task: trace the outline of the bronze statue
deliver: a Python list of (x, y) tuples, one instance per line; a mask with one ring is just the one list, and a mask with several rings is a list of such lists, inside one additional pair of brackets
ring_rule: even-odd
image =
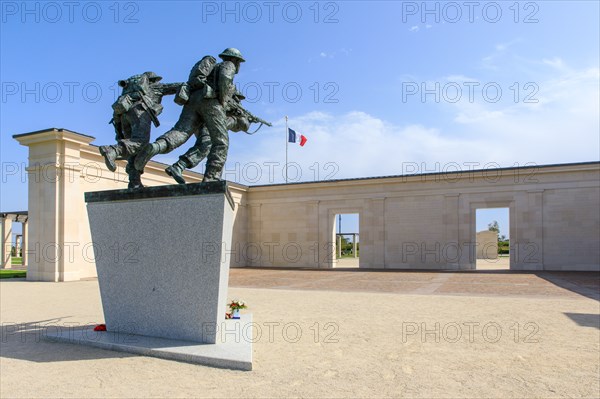
[(113, 117), (109, 123), (113, 124), (115, 129), (117, 144), (101, 146), (99, 150), (105, 161), (107, 168), (111, 171), (116, 171), (116, 159), (128, 159), (126, 170), (129, 180), (128, 188), (143, 187), (141, 180), (142, 170), (135, 170), (134, 162), (139, 149), (149, 142), (152, 122), (157, 128), (160, 124), (158, 118), (163, 109), (161, 103), (163, 95), (174, 95), (183, 83), (164, 84), (158, 83), (162, 78), (153, 72), (146, 72), (139, 75), (135, 75), (125, 80), (118, 81), (123, 89), (122, 93), (113, 105)]
[[(234, 48), (226, 48), (219, 56), (223, 60), (219, 64), (213, 56), (206, 56), (196, 63), (191, 71), (187, 82), (164, 85), (156, 83), (162, 78), (150, 72), (132, 77), (119, 83), (124, 88), (123, 93), (113, 105), (115, 112), (112, 122), (117, 132), (117, 145), (100, 147), (100, 152), (104, 156), (107, 167), (113, 171), (117, 168), (114, 160), (128, 158), (127, 171), (130, 179), (129, 188), (142, 187), (140, 177), (146, 164), (155, 155), (169, 152), (185, 143), (193, 135), (197, 136), (196, 143), (175, 163), (164, 170), (180, 184), (185, 184), (182, 174), (185, 169), (195, 167), (207, 156), (207, 164), (203, 182), (220, 180), (227, 156), (229, 140), (228, 130), (236, 132), (243, 131), (249, 134), (248, 130), (251, 123), (260, 123), (259, 129), (263, 124), (272, 125), (268, 122), (252, 114), (243, 108), (240, 101), (245, 97), (236, 90), (232, 80), (239, 71), (241, 63), (245, 61), (240, 52)], [(162, 111), (161, 98), (167, 94), (176, 94), (175, 102), (183, 107), (180, 117), (173, 128), (161, 136), (153, 143), (149, 143), (151, 123), (160, 126), (157, 117)]]
[[(207, 164), (203, 181), (214, 181), (220, 179), (227, 155), (229, 142), (226, 109), (227, 102), (231, 100), (235, 92), (233, 81), (234, 77), (239, 71), (241, 63), (245, 61), (238, 49), (228, 48), (218, 55), (223, 60), (219, 64), (210, 56), (202, 58), (191, 70), (187, 85), (190, 91), (189, 98), (185, 103), (179, 119), (174, 128), (162, 136), (179, 136), (189, 138), (195, 132), (199, 132), (204, 124), (209, 133), (211, 144), (207, 157)], [(144, 166), (154, 155), (172, 150), (166, 144), (166, 140), (159, 141), (145, 146), (140, 157), (135, 163), (135, 168), (139, 171), (143, 170)], [(180, 96), (185, 101), (185, 96)]]

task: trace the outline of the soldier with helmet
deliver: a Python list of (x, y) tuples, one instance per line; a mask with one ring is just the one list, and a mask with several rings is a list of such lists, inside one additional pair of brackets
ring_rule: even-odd
[(165, 84), (157, 83), (163, 78), (152, 72), (146, 72), (139, 75), (135, 75), (125, 80), (118, 81), (123, 89), (122, 93), (113, 105), (113, 117), (111, 121), (115, 128), (117, 144), (99, 147), (100, 154), (104, 157), (107, 168), (111, 171), (116, 171), (116, 159), (129, 159), (126, 168), (129, 179), (128, 188), (143, 187), (141, 180), (142, 171), (138, 171), (134, 166), (136, 155), (141, 148), (149, 142), (152, 122), (157, 128), (159, 125), (158, 116), (163, 110), (161, 103), (163, 95), (174, 95), (182, 85), (182, 83)]
[[(187, 96), (185, 92), (178, 96), (185, 104), (179, 119), (174, 128), (159, 138), (156, 142), (146, 145), (137, 156), (134, 164), (136, 169), (141, 172), (149, 160), (156, 154), (170, 152), (176, 145), (180, 145), (195, 133), (199, 133), (199, 142), (205, 141), (203, 148), (208, 148), (208, 141), (206, 137), (202, 138), (201, 129), (205, 128), (210, 138), (210, 149), (207, 155), (207, 164), (203, 182), (220, 180), (227, 156), (229, 140), (228, 135), (228, 129), (234, 129), (247, 130), (249, 123), (241, 118), (237, 118), (227, 115), (227, 103), (233, 99), (236, 92), (233, 82), (234, 77), (239, 71), (241, 63), (246, 61), (236, 48), (226, 48), (219, 56), (223, 61), (208, 68), (209, 62), (205, 62), (205, 57), (195, 65), (190, 74), (187, 85), (190, 92), (189, 99), (185, 101)], [(177, 177), (172, 175), (178, 182), (184, 163), (178, 166), (172, 165), (180, 170)]]
[[(174, 178), (177, 183), (182, 184), (186, 184), (182, 174), (185, 169), (191, 169), (195, 167), (206, 158), (209, 153), (212, 144), (209, 132), (206, 126), (202, 125), (192, 134), (196, 135), (196, 141), (194, 145), (186, 151), (183, 155), (179, 156), (179, 160), (165, 169), (165, 173)], [(162, 149), (159, 153), (168, 153), (184, 144), (191, 136), (180, 131), (172, 130), (160, 136), (154, 143), (148, 144), (141, 150), (136, 159), (140, 160), (138, 162), (148, 162), (143, 159), (150, 159), (155, 153), (153, 152), (154, 148)], [(247, 118), (233, 113), (230, 109), (227, 112), (227, 130), (235, 132), (248, 131), (250, 124)], [(237, 93), (233, 95), (234, 101), (240, 102), (244, 97), (241, 93)]]

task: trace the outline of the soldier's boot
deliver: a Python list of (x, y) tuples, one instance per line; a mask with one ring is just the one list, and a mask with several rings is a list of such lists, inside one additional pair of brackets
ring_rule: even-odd
[(100, 146), (99, 149), (100, 154), (104, 157), (105, 163), (107, 167), (111, 172), (115, 172), (117, 167), (115, 160), (122, 155), (122, 150), (120, 146), (104, 145), (106, 146)]
[(133, 167), (133, 163), (131, 158), (126, 167), (126, 171), (128, 175), (129, 181), (128, 188), (131, 189), (144, 187), (141, 181), (141, 175), (142, 173), (137, 170)]
[(205, 173), (203, 178), (203, 182), (208, 182), (219, 181), (221, 180), (222, 170), (222, 166), (221, 168), (217, 166), (211, 165), (207, 165)]
[(144, 187), (141, 181), (141, 174), (137, 170), (133, 172), (130, 172), (129, 176), (129, 180), (128, 187), (130, 189), (136, 188), (140, 188)]
[(177, 183), (182, 184), (186, 184), (186, 183), (182, 175), (182, 172), (186, 169), (187, 165), (184, 161), (180, 159), (177, 162), (170, 166), (165, 169), (165, 172), (174, 179)]
[(167, 153), (168, 145), (166, 141), (162, 139), (158, 139), (156, 142), (147, 144), (137, 153), (134, 165), (138, 171), (143, 171), (145, 165), (149, 162), (151, 158), (160, 153)]

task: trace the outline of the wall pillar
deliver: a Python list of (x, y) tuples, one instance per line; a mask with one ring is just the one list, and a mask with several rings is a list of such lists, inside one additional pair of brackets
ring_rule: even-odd
[(22, 246), (22, 234), (17, 234), (15, 238), (15, 255), (16, 257), (20, 257), (19, 253), (20, 254)]
[(262, 251), (261, 244), (262, 244), (261, 237), (261, 225), (262, 227), (261, 203), (247, 204), (247, 242), (246, 246), (242, 252), (242, 258), (246, 258), (247, 266), (262, 266), (262, 260), (261, 255)]
[[(461, 269), (461, 255), (464, 248), (462, 248), (459, 238), (459, 194), (449, 194), (444, 196), (444, 207), (443, 222), (445, 230), (445, 237), (444, 250), (442, 251), (443, 259), (449, 269)], [(470, 268), (470, 263), (467, 267)]]
[(11, 254), (12, 244), (12, 219), (4, 216), (1, 219), (1, 243), (2, 247), (1, 254), (1, 267), (7, 269), (12, 268), (12, 258)]
[(370, 210), (371, 224), (370, 228), (373, 240), (373, 246), (371, 268), (381, 269), (385, 268), (385, 239), (386, 241), (385, 232), (385, 198), (373, 198), (370, 202)]
[(28, 250), (28, 222), (26, 219), (22, 224), (22, 266), (27, 266), (27, 262), (28, 258), (27, 256)]
[(319, 257), (320, 255), (319, 249), (320, 245), (319, 236), (320, 229), (319, 218), (319, 201), (312, 200), (306, 202), (306, 232), (305, 241), (308, 248), (307, 254), (305, 260), (307, 266), (316, 268), (320, 267)]
[(515, 228), (510, 230), (516, 231), (514, 240), (511, 232), (510, 241), (510, 254), (512, 266), (517, 270), (543, 270), (543, 194), (544, 190), (540, 189), (519, 193), (516, 202), (514, 219)]
[(81, 148), (88, 145), (95, 138), (62, 129), (50, 129), (42, 131), (12, 136), (21, 144), (29, 147), (28, 182), (28, 217), (31, 225), (27, 241), (28, 267), (27, 279), (37, 281), (66, 281), (79, 280), (80, 265), (90, 261), (84, 259), (84, 245), (81, 241), (80, 226), (87, 226), (80, 219), (85, 216), (82, 190), (80, 184), (81, 173), (83, 168), (81, 164)]

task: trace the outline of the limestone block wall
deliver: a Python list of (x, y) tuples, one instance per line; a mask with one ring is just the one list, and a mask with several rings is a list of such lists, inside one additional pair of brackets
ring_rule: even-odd
[[(248, 220), (248, 242), (255, 246), (272, 248), (268, 257), (264, 255), (258, 261), (248, 262), (248, 266), (299, 267), (329, 268), (335, 265), (334, 215), (341, 213), (359, 213), (361, 255), (360, 268), (419, 269), (475, 269), (478, 249), (475, 226), (476, 209), (509, 207), (511, 247), (510, 267), (514, 270), (600, 270), (600, 163), (591, 163), (554, 165), (514, 169), (509, 168), (453, 174), (435, 174), (250, 187), (247, 196), (248, 206), (254, 210)], [(290, 256), (281, 250), (300, 247), (303, 256), (290, 262)]]
[(476, 233), (476, 259), (498, 259), (498, 233), (494, 231), (481, 231)]
[(600, 209), (600, 189), (596, 187), (572, 187), (568, 188), (546, 190), (543, 194), (543, 242), (544, 270), (587, 270), (596, 271), (600, 262), (600, 224), (598, 216)]
[[(107, 170), (97, 146), (91, 145), (93, 137), (61, 129), (49, 129), (15, 136), (19, 143), (29, 147), (28, 180), (29, 237), (27, 278), (31, 280), (48, 281), (69, 281), (96, 276), (94, 249), (91, 239), (84, 194), (86, 192), (127, 188), (125, 161), (118, 161), (118, 169), (114, 173)], [(173, 180), (163, 172), (166, 165), (151, 160), (142, 177), (143, 183), (148, 186), (174, 184)], [(135, 257), (135, 247), (130, 243), (124, 243), (120, 248), (99, 248), (102, 256)], [(236, 220), (239, 215), (242, 221), (236, 221), (237, 240), (245, 242), (245, 207), (236, 205)], [(231, 189), (234, 200), (238, 205), (244, 204), (245, 187), (233, 184)], [(188, 182), (200, 182), (203, 175), (189, 171), (184, 174)]]
[[(360, 268), (474, 270), (477, 254), (475, 216), (477, 208), (509, 208), (511, 248), (510, 267), (514, 270), (600, 270), (600, 162), (586, 163), (386, 177), (246, 187), (231, 183), (231, 191), (236, 205), (232, 248), (225, 249), (234, 267), (295, 267), (330, 268), (336, 266), (335, 214), (358, 213), (360, 230)], [(125, 162), (121, 162), (115, 174), (107, 170), (92, 137), (62, 129), (49, 129), (14, 136), (21, 144), (29, 147), (29, 210), (28, 280), (65, 281), (96, 276), (95, 262), (83, 192), (126, 188)], [(163, 164), (150, 161), (142, 178), (146, 185), (173, 184), (172, 179), (165, 174)], [(122, 248), (101, 249), (106, 256), (135, 256), (125, 242)], [(202, 175), (186, 171), (187, 182), (199, 182)]]

